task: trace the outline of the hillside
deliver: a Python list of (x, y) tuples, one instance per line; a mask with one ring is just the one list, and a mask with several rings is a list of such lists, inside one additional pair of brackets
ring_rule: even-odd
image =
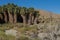
[(40, 15), (45, 17), (48, 18), (51, 16), (54, 18), (60, 18), (60, 14), (56, 14), (52, 12), (50, 12), (43, 10), (39, 10), (39, 13)]

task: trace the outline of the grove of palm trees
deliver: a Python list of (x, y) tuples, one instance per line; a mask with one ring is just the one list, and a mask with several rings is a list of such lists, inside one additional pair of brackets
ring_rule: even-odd
[[(31, 30), (32, 32), (33, 28), (34, 28), (34, 32), (36, 30), (36, 27), (31, 27), (31, 28), (29, 26), (34, 25), (34, 24), (38, 24), (38, 18), (40, 14), (39, 14), (39, 11), (38, 11), (35, 9), (33, 7), (27, 8), (26, 7), (21, 7), (14, 4), (13, 3), (9, 3), (5, 5), (0, 6), (0, 40), (30, 40), (28, 38), (24, 36), (24, 34), (27, 30)], [(16, 36), (14, 34), (16, 34), (16, 32), (14, 32), (14, 31), (18, 31)], [(12, 31), (6, 31), (12, 29)], [(11, 32), (13, 35), (12, 35), (9, 32)], [(7, 35), (7, 34), (10, 34), (10, 35)], [(22, 36), (19, 36), (19, 35), (22, 35)], [(22, 33), (20, 34), (20, 32)], [(12, 32), (13, 31), (13, 32)], [(14, 36), (13, 35), (14, 35)], [(18, 35), (18, 36), (17, 36)]]
[(7, 5), (0, 6), (0, 16), (1, 14), (0, 19), (0, 23), (16, 23), (20, 22), (21, 24), (21, 22), (25, 24), (30, 24), (28, 25), (33, 24), (37, 24), (38, 19), (39, 15), (39, 11), (37, 11), (33, 8), (32, 7), (28, 8), (24, 7), (20, 7), (16, 5), (15, 6), (12, 2), (12, 4), (8, 3)]

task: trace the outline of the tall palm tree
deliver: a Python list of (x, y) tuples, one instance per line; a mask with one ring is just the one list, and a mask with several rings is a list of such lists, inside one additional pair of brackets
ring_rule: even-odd
[[(30, 8), (28, 9), (29, 10), (29, 19), (28, 19), (28, 25), (30, 25), (33, 18), (32, 18), (32, 14), (34, 13), (34, 8)], [(32, 18), (32, 19), (31, 18)]]
[(9, 23), (13, 23), (13, 19), (11, 11), (11, 8), (8, 8), (8, 12), (9, 18)]
[(34, 12), (31, 17), (33, 17), (31, 19), (31, 23), (34, 24), (34, 17), (35, 19)]
[(19, 7), (15, 7), (14, 10), (14, 20), (13, 18), (14, 22), (15, 24), (17, 21), (17, 10), (18, 12), (17, 8)]
[(12, 13), (14, 6), (13, 4), (8, 4), (7, 7), (7, 9), (9, 17), (9, 23), (13, 23), (13, 13)]
[(6, 9), (8, 8), (4, 7), (3, 8), (4, 20), (6, 24), (8, 22), (7, 17), (7, 10)]
[[(2, 11), (2, 7), (0, 5), (0, 20), (2, 20), (3, 18), (2, 13), (1, 15)], [(0, 21), (0, 22), (1, 22), (2, 21)]]
[(23, 18), (23, 23), (25, 27), (26, 21), (26, 15), (25, 17), (26, 13), (26, 8), (24, 7), (20, 9), (20, 13), (22, 18)]
[(2, 7), (0, 5), (0, 15), (2, 12)]
[(40, 16), (39, 11), (35, 11), (34, 16), (35, 16), (34, 23), (35, 24), (37, 24), (38, 18)]
[(7, 23), (7, 15), (6, 11), (7, 11), (6, 5), (4, 5), (0, 8), (2, 8), (2, 11), (4, 18), (5, 23)]

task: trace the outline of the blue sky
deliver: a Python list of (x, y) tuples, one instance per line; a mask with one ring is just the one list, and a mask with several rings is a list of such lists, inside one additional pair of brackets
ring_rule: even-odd
[(13, 3), (18, 5), (19, 6), (32, 7), (36, 8), (37, 9), (49, 11), (60, 14), (60, 0), (0, 0), (0, 5), (6, 4), (9, 3)]

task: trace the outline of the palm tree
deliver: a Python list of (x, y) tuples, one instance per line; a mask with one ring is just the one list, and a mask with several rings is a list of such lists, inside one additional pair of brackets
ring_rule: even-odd
[(22, 18), (23, 18), (23, 23), (25, 27), (26, 21), (26, 15), (25, 17), (26, 13), (26, 8), (24, 7), (20, 9), (20, 13)]
[(31, 21), (31, 17), (33, 20), (32, 15), (34, 12), (34, 8), (29, 8), (28, 11), (29, 9), (29, 14), (28, 25), (30, 25), (32, 20)]
[(7, 17), (7, 12), (6, 14), (7, 9), (5, 4), (3, 7), (2, 5), (2, 12), (4, 15), (4, 20), (6, 24), (8, 22)]
[(0, 23), (2, 23), (2, 21), (3, 17), (1, 13), (2, 13), (2, 7), (0, 5)]
[(11, 8), (8, 8), (8, 12), (9, 18), (9, 23), (13, 23), (13, 18), (11, 10)]
[(13, 23), (13, 9), (15, 5), (13, 4), (8, 4), (7, 7), (7, 9), (9, 17), (9, 23)]
[(0, 15), (2, 12), (2, 7), (0, 5)]
[(38, 18), (40, 16), (39, 11), (35, 11), (34, 16), (35, 16), (34, 23), (35, 24), (37, 24)]
[(31, 17), (32, 17), (31, 23), (34, 24), (34, 12)]
[(13, 18), (15, 24), (17, 21), (17, 8), (19, 7), (15, 7), (14, 12), (14, 20)]

